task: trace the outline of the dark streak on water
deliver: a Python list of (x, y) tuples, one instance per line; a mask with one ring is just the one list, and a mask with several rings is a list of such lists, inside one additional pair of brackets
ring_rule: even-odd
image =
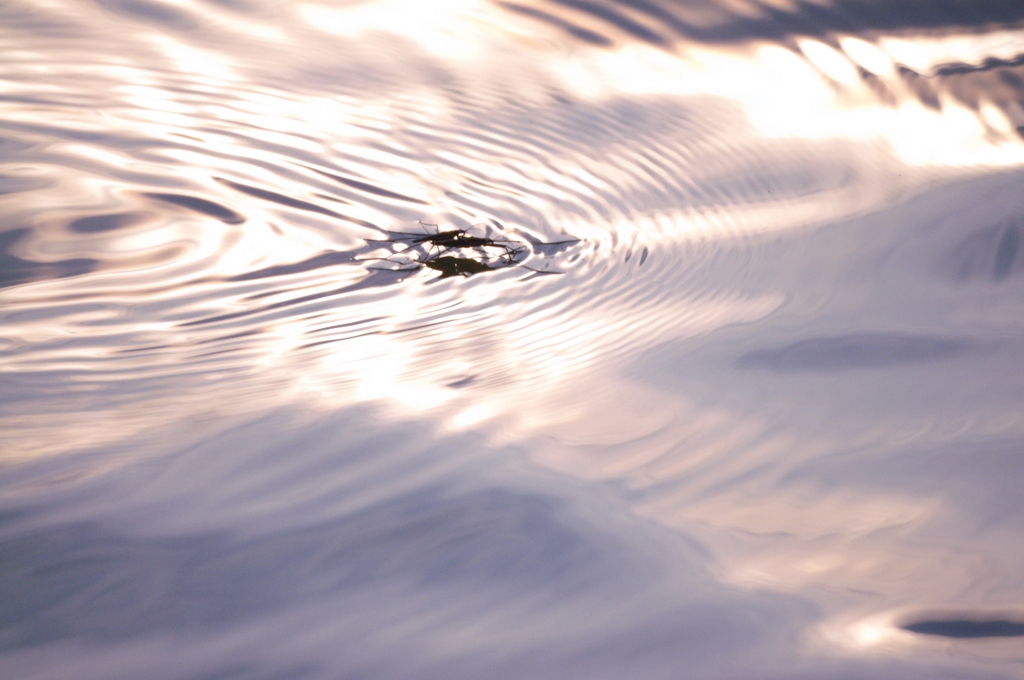
[[(731, 11), (728, 5), (703, 2), (699, 0), (679, 0), (675, 2), (657, 2), (653, 0), (540, 0), (535, 3), (501, 3), (521, 12), (528, 11), (539, 19), (547, 19), (562, 28), (574, 26), (571, 17), (578, 16), (598, 21), (633, 38), (661, 46), (666, 42), (665, 33), (689, 40), (715, 43), (742, 42), (756, 40), (784, 41), (797, 36), (826, 38), (836, 33), (981, 27), (998, 24), (1013, 24), (1024, 20), (1024, 6), (1013, 0), (977, 0), (969, 3), (921, 2), (914, 0), (891, 0), (881, 3), (870, 0), (836, 0), (827, 4), (798, 0), (785, 10), (772, 3), (750, 2), (748, 12)], [(653, 31), (649, 26), (659, 26), (663, 32)], [(598, 36), (588, 42), (600, 43)]]
[(407, 196), (364, 182), (350, 178), (343, 177), (339, 175), (323, 170), (315, 168), (308, 168), (314, 171), (337, 182), (360, 191), (383, 197), (425, 206), (430, 205), (425, 201)]
[(244, 216), (227, 207), (203, 198), (181, 194), (159, 193), (144, 193), (145, 197), (180, 206), (204, 215), (210, 216), (227, 224), (242, 224), (245, 220)]
[(20, 258), (8, 252), (9, 248), (30, 232), (26, 227), (0, 232), (0, 287), (13, 286), (32, 281), (78, 276), (99, 270), (102, 262), (91, 258), (72, 258), (47, 262), (36, 262)]
[(1006, 278), (1010, 273), (1018, 253), (1020, 241), (1020, 234), (1017, 225), (1009, 225), (1004, 233), (997, 247), (995, 262), (993, 270), (993, 279), (997, 281), (1001, 281)]
[(922, 635), (937, 636), (958, 639), (999, 638), (1024, 636), (1024, 622), (1002, 619), (948, 618), (950, 619), (927, 619), (903, 625), (902, 629)]
[(139, 212), (120, 213), (91, 216), (75, 219), (68, 225), (68, 229), (75, 233), (85, 234), (102, 233), (121, 229), (138, 224), (147, 218), (147, 214)]

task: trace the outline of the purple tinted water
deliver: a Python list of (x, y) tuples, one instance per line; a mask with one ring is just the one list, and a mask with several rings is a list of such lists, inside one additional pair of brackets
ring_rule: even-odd
[(0, 672), (3, 678), (585, 678), (1014, 678), (1021, 674), (1024, 405), (1024, 204), (1024, 7), (992, 1), (960, 7), (904, 2), (862, 3), (479, 0), (275, 3), (258, 0), (12, 1), (0, 7)]

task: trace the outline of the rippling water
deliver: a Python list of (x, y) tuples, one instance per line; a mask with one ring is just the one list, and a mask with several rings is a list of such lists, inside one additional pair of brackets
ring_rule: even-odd
[[(256, 0), (14, 0), (0, 4), (0, 668), (3, 678), (644, 678), (1012, 678), (1024, 673), (1024, 372), (1024, 5), (1015, 2), (582, 0), (379, 0), (285, 3)], [(456, 232), (478, 246), (444, 248), (439, 232)], [(462, 259), (445, 276), (440, 257)]]

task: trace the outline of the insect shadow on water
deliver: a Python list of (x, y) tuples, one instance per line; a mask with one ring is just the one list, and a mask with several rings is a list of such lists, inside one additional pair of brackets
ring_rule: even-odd
[[(425, 228), (433, 227), (435, 231), (426, 233), (390, 232), (395, 238), (388, 239), (368, 239), (375, 242), (404, 244), (404, 248), (387, 257), (373, 259), (399, 264), (399, 268), (375, 267), (371, 268), (393, 271), (415, 271), (424, 267), (440, 272), (440, 279), (456, 276), (467, 277), (474, 274), (515, 266), (520, 266), (540, 274), (559, 274), (563, 273), (535, 269), (521, 263), (530, 245), (549, 246), (579, 242), (577, 239), (549, 243), (541, 242), (526, 242), (472, 235), (465, 229), (440, 230), (436, 224), (424, 223), (419, 224)], [(407, 253), (411, 260), (397, 261), (393, 259)]]

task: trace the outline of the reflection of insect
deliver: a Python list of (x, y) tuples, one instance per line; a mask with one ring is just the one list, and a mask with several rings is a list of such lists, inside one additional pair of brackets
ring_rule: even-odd
[(508, 265), (493, 266), (485, 262), (473, 259), (448, 256), (442, 256), (421, 263), (426, 267), (441, 272), (439, 279), (447, 278), (458, 275), (467, 277), (471, 274), (481, 273), (485, 271), (489, 271)]
[[(505, 268), (515, 264), (514, 256), (518, 251), (512, 251), (497, 258), (487, 259), (478, 259), (463, 257), (456, 257), (449, 255), (439, 255), (402, 263), (404, 265), (414, 265), (410, 267), (400, 267), (395, 269), (381, 268), (375, 268), (389, 271), (404, 272), (416, 271), (425, 266), (441, 273), (440, 279), (456, 276), (466, 277), (473, 274)], [(395, 262), (390, 258), (379, 258), (391, 262)]]

